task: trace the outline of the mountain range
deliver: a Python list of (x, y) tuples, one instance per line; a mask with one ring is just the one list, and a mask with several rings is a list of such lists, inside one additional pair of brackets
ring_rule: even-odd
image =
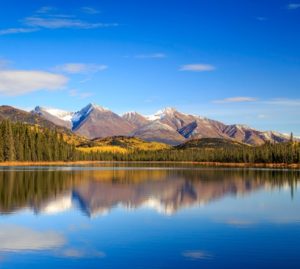
[(93, 104), (89, 104), (77, 112), (70, 112), (57, 109), (42, 107), (38, 106), (30, 113), (56, 125), (69, 129), (75, 133), (90, 139), (110, 137), (111, 136), (132, 136), (140, 138), (147, 141), (154, 141), (166, 143), (172, 145), (177, 145), (192, 139), (207, 138), (219, 138), (228, 139), (252, 145), (259, 145), (268, 141), (273, 142), (285, 142), (290, 138), (286, 135), (273, 131), (260, 131), (245, 125), (236, 124), (228, 125), (218, 121), (195, 115), (186, 114), (173, 108), (166, 108), (150, 116), (145, 116), (135, 112), (130, 112), (120, 115), (100, 106)]
[(72, 112), (38, 106), (33, 110), (29, 112), (9, 106), (0, 106), (0, 121), (3, 119), (9, 119), (15, 122), (22, 122), (30, 124), (37, 124), (43, 127), (50, 128), (58, 128), (63, 131), (76, 134), (89, 139), (103, 138), (115, 136), (124, 136), (137, 137), (147, 141), (153, 141), (160, 142), (172, 145), (178, 145), (194, 139), (209, 138), (217, 138), (230, 140), (251, 145), (261, 145), (268, 141), (273, 142), (284, 142), (289, 140), (289, 136), (273, 131), (261, 131), (244, 125), (236, 124), (228, 125), (218, 121), (195, 115), (186, 114), (173, 108), (166, 108), (161, 110), (150, 116), (145, 116), (136, 112), (130, 112), (120, 115), (110, 110), (94, 104), (89, 104), (77, 112)]

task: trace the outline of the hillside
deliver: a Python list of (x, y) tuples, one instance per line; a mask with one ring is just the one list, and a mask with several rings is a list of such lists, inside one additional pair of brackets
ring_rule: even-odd
[(178, 149), (217, 149), (221, 148), (226, 149), (231, 149), (243, 147), (249, 147), (249, 145), (233, 140), (218, 138), (203, 138), (199, 139), (193, 139), (186, 142), (176, 147)]
[(84, 152), (109, 152), (124, 153), (128, 153), (134, 151), (155, 151), (162, 150), (171, 149), (171, 146), (162, 143), (154, 142), (147, 142), (135, 137), (115, 136), (116, 137), (111, 137), (100, 139), (95, 139), (78, 145), (77, 149)]
[(56, 129), (54, 128), (68, 130), (58, 126), (52, 122), (42, 117), (37, 114), (29, 112), (9, 106), (3, 105), (4, 106), (0, 106), (0, 121), (6, 119), (7, 119), (13, 122), (19, 122), (28, 124), (37, 125), (47, 128), (52, 129)]

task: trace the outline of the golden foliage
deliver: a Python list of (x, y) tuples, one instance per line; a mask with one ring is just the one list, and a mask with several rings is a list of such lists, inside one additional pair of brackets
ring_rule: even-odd
[(80, 145), (76, 148), (83, 152), (109, 152), (125, 154), (134, 151), (156, 151), (168, 149), (172, 147), (162, 143), (154, 142), (150, 142), (144, 141), (138, 138), (132, 137), (119, 136), (117, 137), (112, 137), (101, 139), (94, 140)]

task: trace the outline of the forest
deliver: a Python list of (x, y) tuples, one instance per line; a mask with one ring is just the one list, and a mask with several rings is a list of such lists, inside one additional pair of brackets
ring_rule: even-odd
[(292, 137), (289, 142), (283, 143), (269, 143), (259, 146), (241, 146), (233, 148), (189, 148), (185, 149), (175, 148), (156, 150), (132, 150), (125, 153), (107, 152), (84, 152), (77, 149), (74, 143), (67, 142), (64, 138), (64, 134), (56, 130), (52, 130), (22, 123), (13, 123), (8, 120), (3, 120), (0, 124), (0, 162), (23, 161), (32, 162), (47, 161), (181, 161), (204, 162), (243, 163), (285, 163), (287, 164), (300, 163), (300, 143), (294, 141)]

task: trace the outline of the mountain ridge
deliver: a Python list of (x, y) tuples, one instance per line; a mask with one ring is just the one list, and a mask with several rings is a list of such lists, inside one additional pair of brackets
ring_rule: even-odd
[(108, 109), (98, 105), (91, 103), (78, 111), (72, 112), (50, 108), (44, 108), (37, 106), (32, 112), (56, 124), (70, 129), (75, 133), (91, 139), (122, 135), (129, 136), (134, 136), (149, 141), (163, 142), (173, 145), (177, 145), (182, 143), (191, 139), (212, 138), (233, 139), (239, 142), (254, 145), (260, 145), (266, 142), (286, 142), (290, 138), (286, 135), (273, 131), (261, 131), (245, 125), (239, 124), (226, 124), (215, 120), (200, 116), (183, 113), (172, 107), (167, 107), (157, 112), (153, 115), (147, 116), (141, 114), (137, 112), (128, 112), (120, 115)]

